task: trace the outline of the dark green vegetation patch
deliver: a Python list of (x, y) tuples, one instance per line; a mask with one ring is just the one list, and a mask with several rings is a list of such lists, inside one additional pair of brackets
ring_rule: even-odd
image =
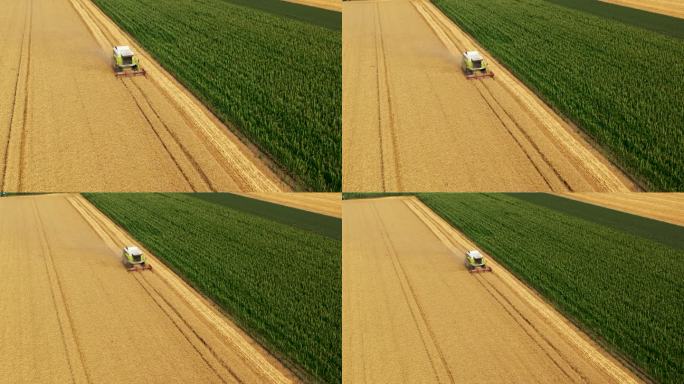
[(338, 240), (342, 240), (342, 223), (340, 218), (333, 217), (260, 200), (227, 193), (194, 193), (186, 195), (193, 197), (262, 217), (305, 230), (317, 233)]
[(419, 198), (446, 220), (463, 232), (505, 267), (536, 290), (606, 347), (630, 360), (658, 382), (667, 383), (684, 383), (684, 327), (684, 307), (680, 304), (684, 293), (684, 250), (675, 249), (658, 242), (550, 209), (503, 194), (457, 194), (420, 194)]
[(365, 192), (367, 193), (361, 192), (346, 192), (342, 194), (343, 201), (344, 200), (360, 199), (375, 198), (387, 197), (400, 196), (410, 196), (415, 195), (415, 193), (407, 192)]
[(281, 0), (223, 0), (231, 3), (249, 7), (275, 14), (307, 22), (335, 30), (341, 30), (341, 12), (338, 12), (300, 4), (292, 3)]
[(679, 18), (646, 11), (625, 6), (594, 0), (546, 0), (553, 3), (593, 14), (602, 17), (610, 18), (619, 21), (638, 27), (652, 30), (664, 34), (679, 38), (684, 38), (684, 20)]
[(672, 247), (684, 250), (684, 227), (657, 220), (612, 209), (550, 194), (538, 193), (516, 193), (511, 195), (517, 198), (576, 217), (614, 228), (621, 231), (638, 236), (651, 239)]
[(326, 382), (341, 382), (341, 241), (182, 194), (85, 194), (94, 204), (194, 287), (215, 302), (241, 326), (273, 352), (303, 370), (304, 375)]
[(320, 191), (340, 191), (341, 185), (341, 32), (221, 0), (93, 0), (101, 9), (140, 43), (156, 60), (214, 112), (221, 120), (230, 124), (267, 154), (305, 188)]
[(492, 55), (552, 106), (585, 130), (615, 161), (648, 189), (663, 191), (684, 190), (684, 104), (684, 40), (679, 39), (541, 0), (497, 0), (477, 1), (455, 0), (434, 0), (435, 4), (462, 28), (477, 39)]

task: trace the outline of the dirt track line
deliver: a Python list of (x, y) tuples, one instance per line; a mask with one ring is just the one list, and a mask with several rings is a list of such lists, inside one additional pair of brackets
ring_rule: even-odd
[[(542, 161), (555, 175), (558, 180), (567, 190), (572, 191), (572, 188), (544, 154), (539, 147), (525, 131), (511, 114), (505, 109), (501, 103), (495, 96), (485, 81), (477, 81), (475, 87), (482, 98), (500, 122), (503, 127), (521, 150), (550, 190), (556, 189), (534, 159), (538, 156)], [(428, 12), (421, 15), (427, 20), (429, 25), (431, 20), (438, 26), (440, 31), (457, 47), (458, 51), (466, 50), (465, 46), (459, 45), (457, 37), (453, 33), (443, 21), (438, 19)], [(507, 120), (513, 123), (514, 127), (509, 126), (506, 122), (502, 114), (506, 116)], [(431, 26), (440, 39), (445, 42), (433, 25)], [(526, 146), (530, 146), (536, 155), (534, 158)], [(414, 6), (418, 9), (419, 5), (414, 2)]]
[[(546, 185), (550, 190), (554, 189), (547, 177), (541, 170), (523, 144), (513, 132), (513, 131), (504, 120), (497, 109), (501, 109), (512, 122), (519, 128), (518, 124), (512, 118), (505, 110), (497, 100), (492, 96), (493, 104), (486, 96), (477, 84), (475, 87), (482, 98), (507, 132), (532, 165), (539, 175), (544, 181)], [(495, 103), (498, 108), (494, 107), (493, 103)], [(538, 150), (536, 154), (541, 155), (541, 154)], [(558, 171), (554, 172), (558, 175)]]
[(88, 0), (70, 0), (71, 4), (104, 50), (109, 50), (113, 44), (103, 34), (103, 29), (119, 43), (130, 41), (129, 45), (135, 48), (138, 56), (144, 60), (147, 74), (146, 78), (151, 80), (167, 97), (176, 110), (189, 121), (191, 126), (199, 130), (208, 142), (221, 155), (221, 159), (234, 173), (238, 182), (248, 191), (271, 192), (280, 192), (281, 188), (258, 168), (227, 135), (207, 114), (201, 105), (190, 97), (177, 85), (170, 79), (171, 75), (167, 74), (142, 48), (135, 44), (131, 38), (119, 29), (117, 25), (112, 21), (98, 8)]
[[(227, 383), (214, 365), (217, 364), (221, 365), (232, 378), (239, 383), (243, 382), (234, 372), (218, 355), (214, 350), (192, 327), (187, 321), (178, 311), (145, 277), (143, 273), (139, 274), (135, 273), (133, 276), (137, 282), (150, 298), (157, 306), (169, 319), (174, 326), (186, 340), (205, 363), (209, 369), (215, 373), (217, 378), (224, 383)], [(88, 222), (88, 223), (107, 244), (113, 252), (118, 252), (121, 247), (126, 244), (121, 239), (117, 239), (117, 235), (107, 226), (102, 217), (99, 218), (88, 213), (86, 208), (79, 201), (68, 199), (75, 208), (77, 204), (84, 210), (79, 212)], [(204, 353), (197, 344), (197, 342), (209, 352), (217, 363), (212, 364)], [(87, 219), (84, 215), (88, 215)]]
[[(128, 79), (122, 78), (121, 82), (135, 104), (144, 120), (156, 137), (160, 144), (192, 191), (199, 191), (188, 175), (181, 165), (179, 160), (171, 150), (170, 146), (162, 137), (160, 131), (152, 121), (154, 118), (147, 113), (143, 107), (143, 100), (149, 109), (172, 139), (170, 144), (178, 146), (184, 154), (186, 159), (191, 165), (196, 174), (200, 176), (210, 191), (215, 191), (215, 190), (205, 174), (199, 167), (196, 161), (181, 143), (178, 138), (168, 127), (141, 88), (136, 84), (133, 78), (130, 82), (137, 91), (136, 93), (129, 85)], [(96, 24), (106, 40), (112, 43), (116, 40), (110, 31), (106, 30), (100, 21), (94, 20), (95, 25)]]
[[(22, 161), (25, 132), (25, 126), (27, 117), (28, 91), (28, 87), (30, 67), (30, 54), (32, 34), (33, 8), (33, 0), (31, 0), (29, 4), (24, 25), (24, 31), (22, 35), (21, 50), (15, 85), (14, 95), (12, 105), (10, 112), (10, 120), (5, 145), (2, 177), (2, 181), (0, 185), (0, 190), (5, 191), (20, 191)], [(12, 152), (12, 139), (18, 129), (20, 135), (18, 159), (15, 162), (10, 152)], [(13, 174), (12, 169), (17, 172), (15, 184), (8, 184), (8, 178), (12, 178)], [(10, 161), (14, 164), (19, 164), (18, 169), (9, 167)], [(16, 103), (19, 98), (23, 99), (23, 103)], [(18, 94), (20, 89), (23, 89), (23, 95)], [(21, 116), (20, 121), (17, 120), (17, 116)]]
[[(499, 264), (493, 258), (489, 257), (489, 261), (496, 270), (496, 277), (504, 283), (526, 303), (545, 319), (549, 325), (553, 326), (559, 334), (564, 336), (572, 345), (591, 361), (619, 383), (639, 383), (632, 373), (625, 368), (615, 363), (607, 357), (575, 328), (558, 312), (535, 293)], [(471, 249), (479, 249), (474, 243), (455, 229), (415, 197), (405, 199), (407, 206), (419, 217), (447, 248), (456, 254), (460, 251), (455, 247), (452, 239), (457, 238)], [(432, 219), (429, 220), (421, 219), (426, 216)]]
[[(475, 278), (489, 294), (539, 347), (544, 353), (569, 380), (574, 381), (573, 377), (567, 371), (557, 360), (561, 360), (570, 367), (577, 376), (585, 383), (590, 383), (589, 379), (568, 359), (565, 358), (563, 354), (533, 323), (529, 318), (524, 315), (520, 309), (493, 284), (484, 276), (475, 274)], [(544, 343), (543, 344), (536, 338), (540, 338)], [(549, 348), (556, 353), (552, 353)]]
[(192, 182), (181, 166), (178, 159), (174, 155), (167, 144), (162, 138), (159, 132), (155, 127), (155, 124), (151, 121), (150, 117), (146, 114), (141, 104), (138, 100), (137, 96), (135, 96), (133, 92), (126, 84), (126, 80), (122, 79), (122, 83), (129, 93), (136, 106), (144, 120), (146, 121), (147, 125), (154, 134), (162, 147), (184, 179), (193, 192), (196, 192), (197, 190)]
[[(391, 256), (392, 265), (400, 285), (404, 299), (408, 306), (414, 323), (418, 331), (427, 357), (430, 362), (436, 381), (440, 383), (448, 382), (455, 383), (454, 378), (450, 370), (446, 359), (428, 322), (428, 320), (419, 302), (406, 272), (394, 249), (389, 235), (386, 231), (384, 221), (374, 205), (373, 212), (381, 225), (379, 229), (385, 248)], [(437, 361), (433, 358), (434, 354), (438, 356), (439, 360)]]
[[(557, 179), (561, 182), (568, 191), (572, 191), (573, 189), (567, 181), (554, 166), (545, 154), (541, 150), (537, 144), (532, 138), (520, 125), (512, 115), (501, 105), (500, 101), (496, 98), (487, 84), (483, 82), (478, 82), (476, 86), (483, 97), (486, 101), (486, 99), (479, 88), (480, 84), (484, 88), (491, 98), (499, 107), (503, 112), (514, 124), (517, 129), (516, 131), (524, 137), (526, 143), (532, 147), (534, 151), (555, 175)], [(527, 151), (519, 140), (507, 126), (506, 128), (509, 133), (519, 145), (522, 151), (528, 154)], [(529, 156), (528, 157), (547, 184), (551, 190), (553, 189), (545, 175), (541, 174), (541, 171)]]
[[(287, 377), (275, 367), (258, 351), (229, 323), (225, 319), (206, 303), (193, 290), (147, 250), (139, 244), (139, 246), (155, 264), (153, 273), (157, 276), (191, 307), (195, 313), (201, 317), (205, 322), (222, 336), (224, 341), (231, 345), (236, 352), (242, 356), (242, 360), (258, 372), (269, 382), (276, 383), (292, 383)], [(99, 225), (95, 220), (103, 215), (93, 205), (80, 195), (68, 198), (72, 205), (113, 250), (119, 251), (119, 245), (115, 243), (101, 226), (106, 227), (115, 237), (120, 244), (135, 243), (132, 239), (114, 224), (107, 219), (103, 217)]]
[[(378, 107), (378, 132), (380, 144), (381, 168), (381, 178), (383, 191), (392, 190), (390, 191), (402, 190), (401, 184), (399, 155), (397, 151), (397, 141), (394, 117), (392, 96), (390, 87), (389, 74), (379, 9), (379, 4), (376, 3), (376, 21), (375, 25), (376, 29), (376, 72)], [(389, 179), (388, 173), (392, 174), (395, 179)], [(394, 180), (394, 186), (387, 186)], [(383, 90), (387, 98), (382, 98)], [(383, 101), (387, 104), (383, 106)], [(384, 165), (387, 162), (389, 166)]]
[[(578, 164), (599, 184), (607, 191), (630, 191), (629, 187), (603, 162), (582, 143), (566, 130), (540, 99), (523, 85), (499, 63), (489, 55), (490, 64), (494, 64), (497, 73), (496, 80), (506, 88), (512, 96), (540, 122), (564, 153), (575, 159)], [(433, 4), (426, 0), (410, 0), (414, 6), (435, 32), (446, 47), (455, 57), (459, 57), (461, 50), (459, 46), (486, 52), (474, 39), (464, 33)]]
[(132, 79), (131, 83), (138, 90), (150, 109), (164, 128), (168, 135), (169, 135), (185, 156), (186, 160), (190, 163), (192, 167), (202, 180), (211, 192), (215, 192), (216, 189), (209, 178), (199, 165), (195, 159), (174, 131), (170, 129), (159, 114), (143, 91), (136, 82)]
[(40, 241), (43, 252), (46, 270), (48, 278), (54, 306), (57, 316), (68, 365), (73, 384), (87, 383), (91, 382), (90, 376), (87, 370), (84, 358), (76, 337), (72, 319), (69, 310), (54, 262), (52, 258), (52, 254), (45, 231), (45, 227), (39, 211), (34, 200), (32, 200), (33, 211), (37, 222)]
[[(207, 349), (221, 365), (225, 366), (214, 352), (210, 349), (205, 341), (198, 335), (181, 315), (173, 307), (145, 278), (142, 273), (140, 274), (134, 273), (132, 276), (155, 304), (167, 317), (172, 324), (185, 339), (211, 371), (215, 373), (216, 377), (224, 383), (227, 383), (223, 377), (200, 349), (194, 340), (198, 341), (207, 348)], [(86, 208), (76, 199), (66, 198), (79, 212), (89, 225), (108, 246), (114, 252), (118, 252), (120, 248), (124, 245), (117, 236), (102, 220), (88, 213)], [(227, 371), (236, 381), (241, 382), (229, 368)], [(190, 333), (195, 335), (196, 339), (191, 338)]]

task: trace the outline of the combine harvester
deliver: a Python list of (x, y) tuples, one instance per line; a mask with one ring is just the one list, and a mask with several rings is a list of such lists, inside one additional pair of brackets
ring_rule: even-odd
[(464, 264), (470, 273), (492, 272), (492, 268), (490, 266), (486, 265), (486, 261), (483, 255), (479, 251), (475, 250), (470, 251), (466, 252), (465, 260)]
[(463, 53), (462, 68), (468, 80), (476, 79), (480, 79), (488, 77), (494, 78), (494, 73), (488, 69), (488, 63), (481, 54), (477, 51), (466, 51)]
[(113, 68), (117, 77), (122, 77), (145, 76), (146, 74), (145, 70), (139, 67), (139, 60), (129, 46), (117, 46), (113, 48)]
[(147, 264), (145, 255), (143, 253), (138, 247), (132, 246), (128, 246), (123, 248), (122, 257), (122, 262), (126, 268), (129, 272), (133, 271), (137, 271), (152, 270), (151, 265)]

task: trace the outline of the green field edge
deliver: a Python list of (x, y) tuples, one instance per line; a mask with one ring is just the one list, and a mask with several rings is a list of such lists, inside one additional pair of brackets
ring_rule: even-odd
[(198, 199), (222, 206), (232, 208), (250, 214), (258, 216), (307, 231), (315, 233), (338, 240), (342, 240), (342, 220), (339, 218), (261, 200), (257, 199), (229, 193), (188, 193), (185, 195)]
[(342, 14), (341, 12), (280, 0), (222, 0), (230, 3), (247, 7), (296, 20), (302, 21), (334, 30), (341, 31), (342, 27)]
[(414, 195), (433, 212), (436, 214), (453, 228), (462, 233), (471, 241), (483, 250), (509, 273), (511, 274), (544, 301), (558, 312), (575, 327), (585, 334), (605, 351), (621, 363), (640, 379), (647, 383), (659, 383), (651, 375), (638, 365), (634, 361), (630, 356), (620, 351), (617, 346), (613, 345), (583, 323), (581, 320), (564, 310), (560, 304), (548, 297), (533, 286), (530, 280), (523, 275), (515, 272), (510, 267), (506, 261), (498, 258), (485, 246), (470, 236), (465, 234), (464, 230), (459, 226), (451, 221), (440, 211), (434, 208), (421, 197), (432, 193), (418, 193)]
[(575, 200), (571, 198), (544, 193), (505, 193), (508, 195), (524, 201), (582, 219), (613, 228), (626, 233), (656, 241), (668, 246), (679, 249), (684, 249), (684, 227), (658, 220), (590, 203)]
[(608, 18), (630, 25), (677, 38), (684, 39), (684, 20), (676, 17), (625, 6), (593, 0), (546, 0), (546, 1), (569, 8), (592, 14), (596, 16)]
[[(648, 383), (657, 383), (647, 373), (632, 361), (630, 357), (623, 354), (612, 345), (586, 326), (578, 319), (566, 311), (557, 303), (549, 298), (541, 292), (537, 290), (525, 276), (515, 273), (506, 262), (498, 258), (489, 251), (487, 247), (482, 245), (474, 239), (466, 235), (468, 239), (486, 252), (489, 257), (493, 259), (509, 273), (526, 286), (525, 287), (534, 292), (536, 297), (540, 298), (548, 305), (558, 312), (576, 328), (587, 335), (592, 341), (597, 344), (614, 358), (623, 364), (641, 379)], [(439, 211), (435, 209), (427, 203), (421, 198), (422, 193), (415, 196), (418, 198), (436, 214), (453, 228), (460, 232), (465, 234), (461, 228), (452, 222)]]
[[(623, 164), (620, 158), (609, 147), (600, 145), (588, 132), (567, 115), (558, 107), (554, 104), (535, 86), (521, 77), (516, 70), (507, 64), (504, 60), (493, 53), (488, 52), (497, 62), (524, 84), (524, 86), (540, 99), (543, 103), (565, 122), (575, 129), (581, 136), (591, 147), (602, 155), (615, 167), (621, 171), (623, 175), (636, 185), (643, 191), (648, 191), (650, 183), (639, 175), (638, 172), (632, 170)], [(455, 20), (450, 17), (446, 10), (432, 0), (430, 0), (440, 11), (443, 14), (461, 30), (461, 32), (479, 44), (483, 44), (477, 38), (467, 31)]]
[[(243, 332), (255, 341), (259, 346), (270, 354), (294, 374), (299, 379), (305, 383), (323, 384), (327, 382), (320, 379), (282, 352), (266, 338), (261, 335), (245, 324), (219, 305), (210, 297), (203, 292), (198, 286), (189, 279), (186, 278), (184, 274), (168, 262), (165, 258), (157, 256), (157, 258), (178, 277), (209, 303), (214, 308), (227, 318)], [(99, 193), (79, 193), (85, 198), (102, 213), (115, 223), (123, 231), (137, 242), (143, 244), (144, 248), (149, 249), (145, 243), (129, 232), (125, 225), (102, 209), (89, 198), (89, 195), (95, 195)]]
[[(151, 57), (164, 71), (187, 90), (211, 113), (214, 118), (220, 122), (245, 145), (252, 151), (256, 152), (257, 157), (263, 159), (266, 167), (276, 174), (282, 182), (296, 192), (308, 191), (313, 192), (339, 192), (341, 188), (341, 175), (339, 179), (339, 187), (329, 183), (321, 189), (317, 189), (307, 182), (307, 176), (297, 174), (271, 153), (258, 140), (250, 138), (249, 134), (235, 121), (221, 118), (223, 113), (213, 106), (209, 98), (204, 96), (196, 87), (175, 74), (174, 70), (164, 63), (156, 53), (146, 47), (110, 14), (93, 0), (93, 4), (108, 18), (117, 25), (123, 34), (137, 45), (145, 49), (145, 53)], [(341, 33), (341, 16), (340, 16), (340, 29), (325, 27), (309, 21), (287, 16), (276, 12), (268, 11), (252, 5), (248, 5), (249, 0), (221, 0), (241, 7), (263, 12), (273, 15), (303, 23), (315, 25)], [(301, 5), (293, 3), (286, 4)], [(301, 6), (307, 8), (315, 7)]]
[[(435, 0), (428, 0), (445, 16), (467, 36), (488, 50), (488, 54), (517, 79), (522, 82), (527, 89), (533, 92), (543, 103), (572, 128), (596, 151), (603, 156), (612, 165), (616, 168), (641, 191), (668, 192), (679, 192), (679, 189), (661, 189), (652, 182), (646, 176), (642, 175), (640, 170), (635, 166), (630, 165), (628, 161), (623, 159), (608, 145), (603, 145), (585, 128), (566, 113), (535, 86), (498, 55), (494, 53), (460, 23), (452, 17), (442, 5)], [(563, 4), (559, 4), (552, 0), (542, 0), (557, 6), (572, 9), (579, 12), (588, 13), (598, 17), (602, 16), (574, 7)], [(622, 20), (610, 18), (616, 21), (631, 26), (643, 29), (647, 29), (626, 22)], [(657, 33), (659, 32), (648, 29), (648, 31)]]

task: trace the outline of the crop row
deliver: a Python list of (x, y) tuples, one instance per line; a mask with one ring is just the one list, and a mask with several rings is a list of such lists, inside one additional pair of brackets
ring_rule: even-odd
[(484, 1), (448, 0), (434, 0), (435, 4), (463, 29), (474, 37), (494, 56), (550, 104), (586, 131), (618, 163), (649, 189), (667, 191), (684, 189), (684, 95), (684, 40), (665, 35), (541, 0), (492, 0)]
[(630, 360), (657, 381), (664, 383), (684, 383), (684, 330), (681, 326), (684, 322), (684, 308), (681, 303), (684, 292), (684, 250), (672, 248), (661, 243), (604, 226), (509, 196), (497, 194), (421, 194), (419, 198), (446, 220), (463, 232), (505, 267), (540, 293), (605, 346)]
[(87, 194), (87, 198), (193, 286), (210, 298), (253, 336), (278, 355), (282, 356), (304, 370), (304, 376), (327, 382), (341, 382), (341, 241), (337, 240), (182, 194)]
[(306, 188), (316, 190), (339, 190), (341, 186), (341, 32), (219, 0), (93, 0), (101, 9), (132, 36), (166, 69), (201, 100), (222, 120), (240, 131)]

